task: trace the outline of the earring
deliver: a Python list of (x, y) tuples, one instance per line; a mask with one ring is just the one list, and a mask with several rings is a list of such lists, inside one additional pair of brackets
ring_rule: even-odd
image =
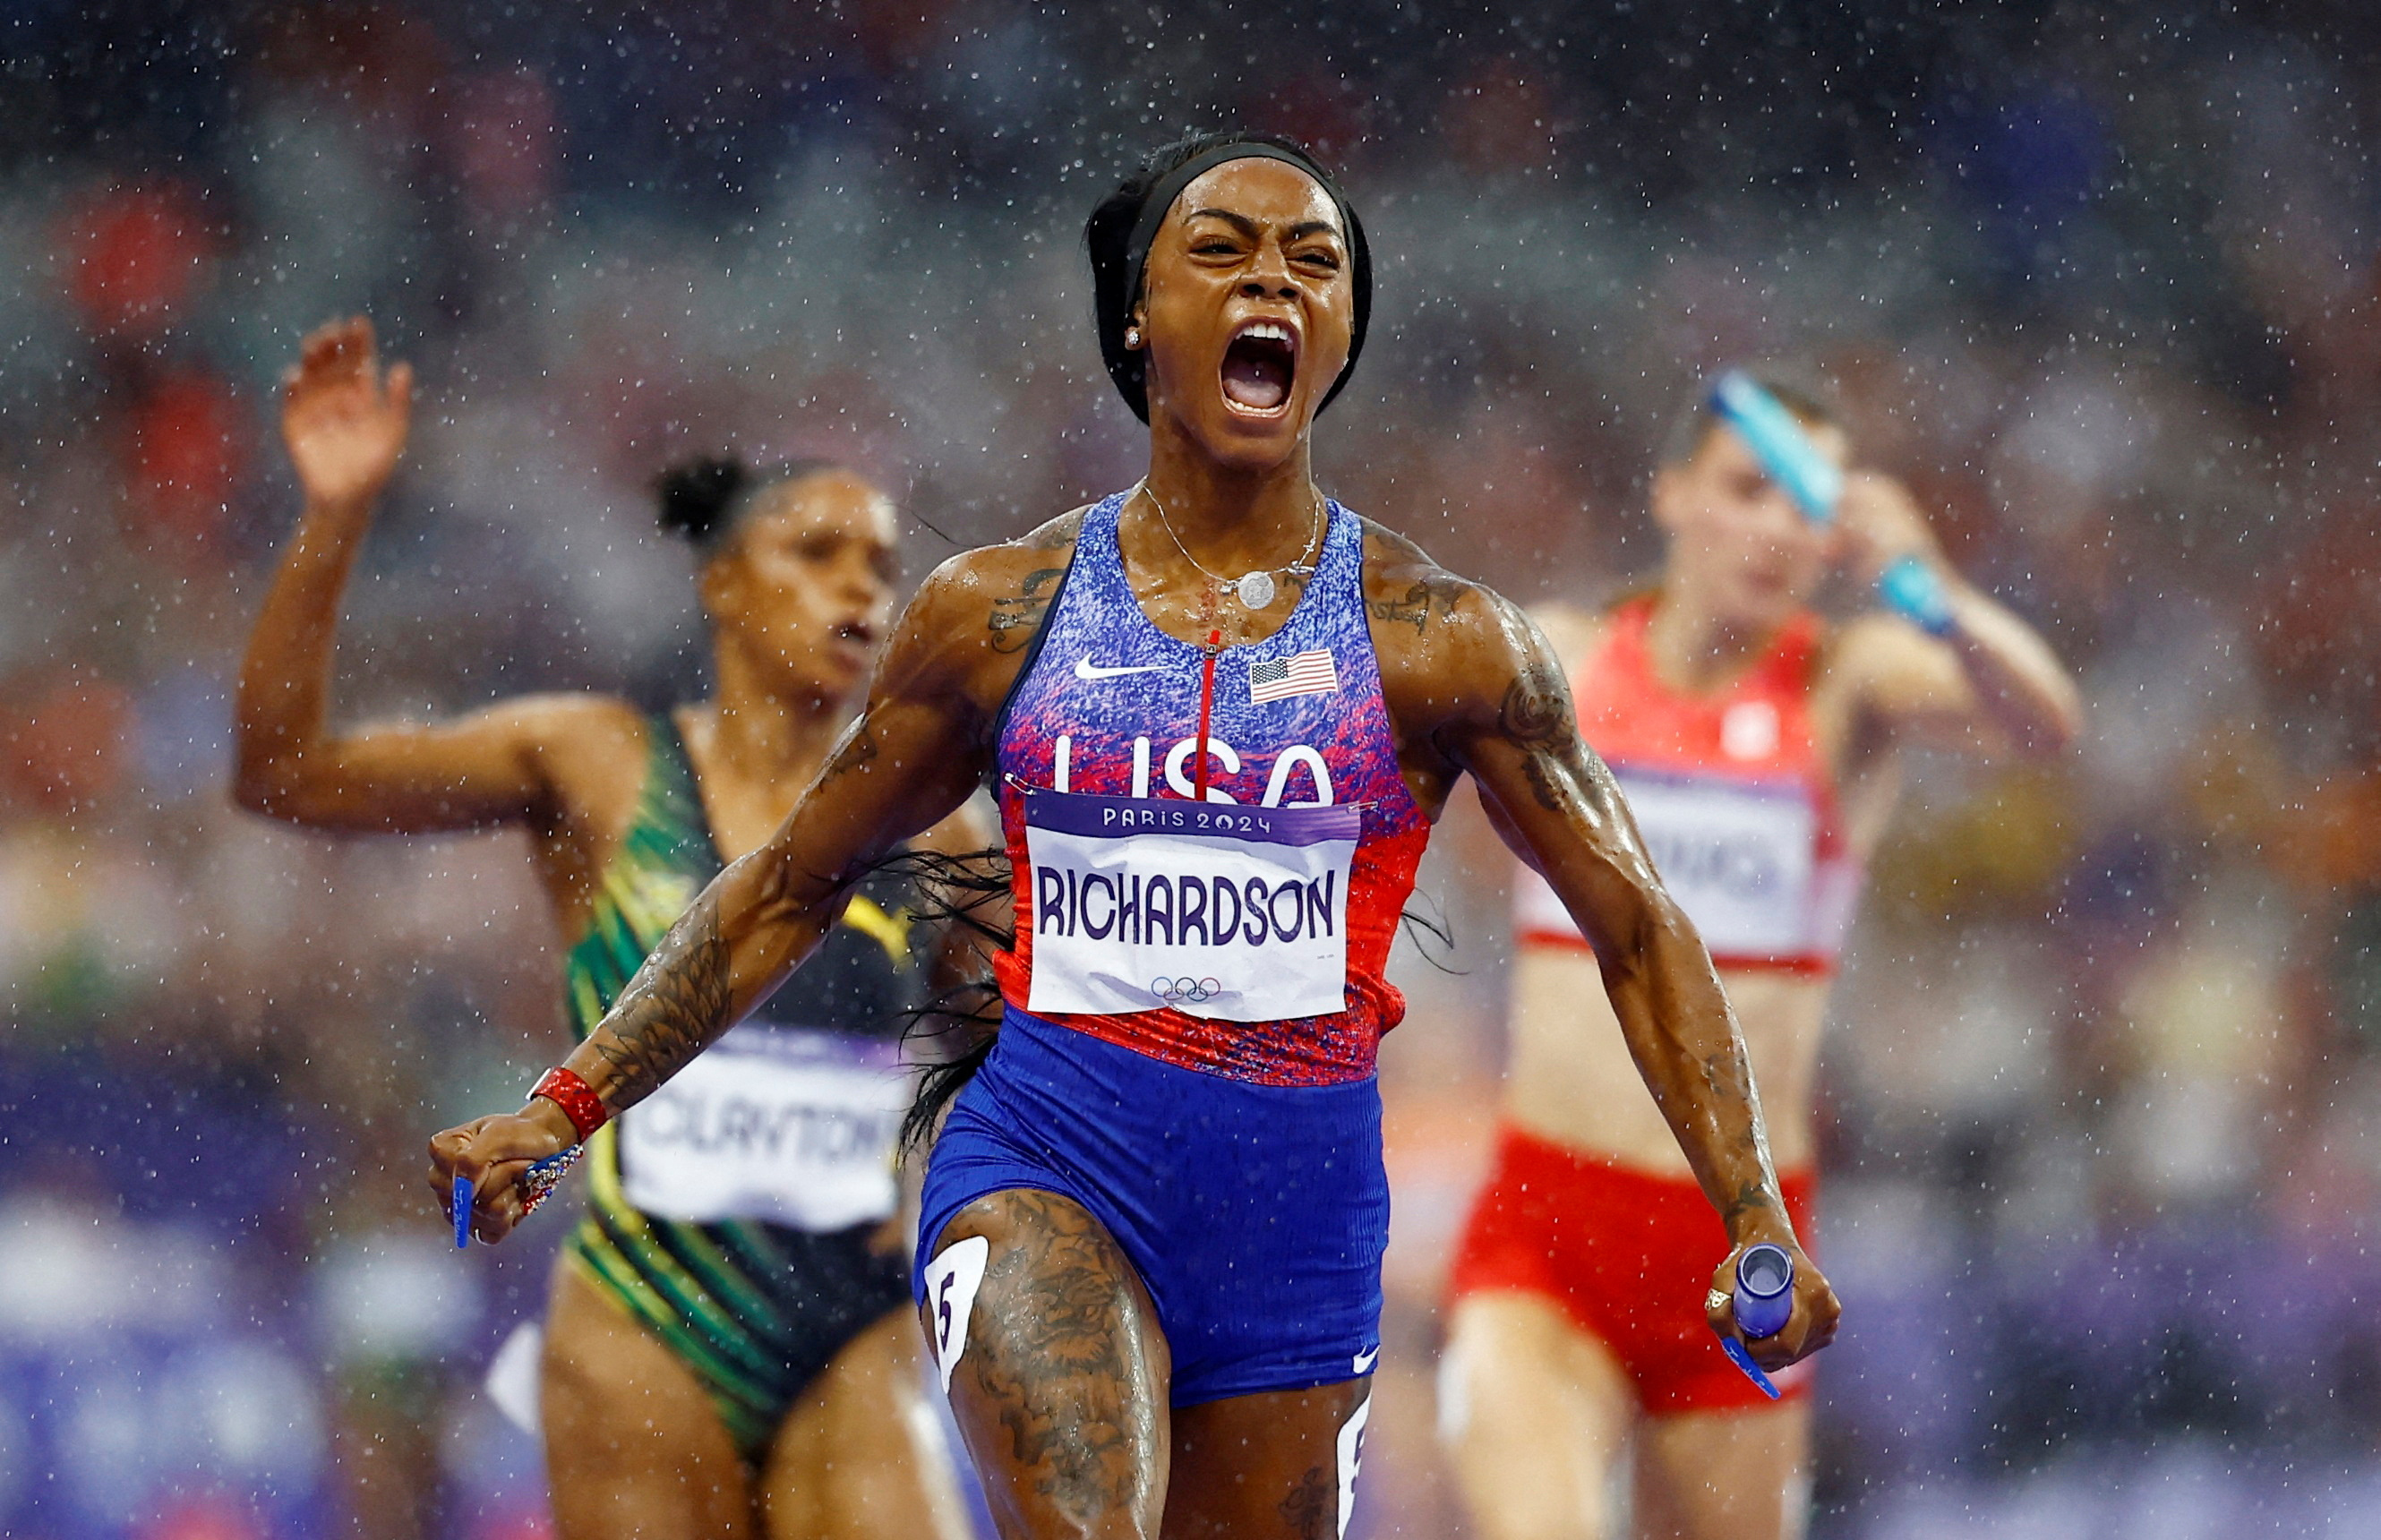
[(1128, 349), (1137, 349), (1141, 348), (1142, 339), (1139, 325), (1129, 325), (1125, 333), (1124, 343)]

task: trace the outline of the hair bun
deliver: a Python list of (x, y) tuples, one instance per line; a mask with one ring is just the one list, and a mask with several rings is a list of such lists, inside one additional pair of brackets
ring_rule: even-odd
[(740, 459), (730, 457), (712, 457), (682, 462), (665, 471), (657, 480), (660, 527), (700, 546), (709, 542), (724, 527), (730, 510), (750, 482), (750, 473)]

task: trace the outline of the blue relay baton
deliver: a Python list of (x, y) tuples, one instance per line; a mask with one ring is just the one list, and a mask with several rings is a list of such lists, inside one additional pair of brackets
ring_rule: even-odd
[[(1733, 1302), (1737, 1326), (1745, 1338), (1754, 1339), (1769, 1338), (1783, 1328), (1791, 1314), (1794, 1269), (1790, 1255), (1776, 1244), (1762, 1243), (1748, 1249), (1739, 1262)], [(1740, 1368), (1773, 1400), (1781, 1394), (1737, 1338), (1722, 1337), (1722, 1347)]]
[(470, 1179), (459, 1175), (454, 1179), (451, 1204), (457, 1249), (467, 1249), (470, 1240), (471, 1205), (474, 1200), (474, 1189)]

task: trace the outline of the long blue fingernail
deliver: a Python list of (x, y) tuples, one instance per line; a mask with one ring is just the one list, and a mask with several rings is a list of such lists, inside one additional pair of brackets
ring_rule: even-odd
[(474, 1198), (474, 1188), (470, 1178), (458, 1176), (454, 1180), (451, 1202), (457, 1249), (467, 1249), (470, 1240), (471, 1208)]

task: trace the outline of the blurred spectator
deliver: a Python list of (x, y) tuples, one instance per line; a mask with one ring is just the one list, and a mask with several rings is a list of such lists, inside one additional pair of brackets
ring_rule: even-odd
[(67, 268), (67, 287), (86, 324), (95, 333), (140, 345), (172, 324), (200, 285), (202, 267), (214, 247), (196, 197), (185, 183), (170, 181), (104, 186), (68, 217), (59, 245)]

